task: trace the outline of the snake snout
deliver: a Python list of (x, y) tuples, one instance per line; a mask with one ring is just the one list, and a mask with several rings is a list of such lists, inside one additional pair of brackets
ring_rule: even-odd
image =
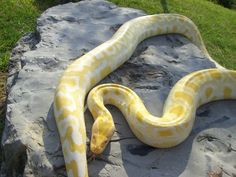
[(97, 155), (100, 154), (104, 151), (104, 147), (99, 146), (101, 145), (91, 144), (90, 149), (93, 153)]
[(92, 138), (90, 146), (91, 153), (92, 151), (95, 154), (101, 154), (104, 150), (107, 145), (108, 141), (108, 140), (105, 136), (99, 135), (95, 136), (97, 135), (93, 135)]
[(100, 154), (100, 148), (97, 146), (95, 145), (90, 147), (91, 151), (95, 154)]

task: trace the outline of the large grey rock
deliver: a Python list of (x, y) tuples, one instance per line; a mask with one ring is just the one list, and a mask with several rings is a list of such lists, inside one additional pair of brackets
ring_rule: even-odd
[[(101, 0), (95, 1), (84, 1), (77, 3), (70, 3), (51, 8), (44, 12), (37, 20), (37, 32), (25, 35), (18, 43), (12, 54), (10, 62), (10, 75), (8, 79), (8, 93), (6, 123), (2, 141), (4, 160), (1, 170), (3, 176), (51, 177), (56, 176), (66, 176), (61, 148), (52, 110), (54, 91), (60, 76), (64, 70), (72, 61), (110, 38), (120, 25), (133, 18), (144, 15), (143, 11), (127, 8), (120, 8), (111, 3)], [(105, 177), (155, 177), (159, 176), (174, 177), (178, 176), (185, 177), (209, 176), (217, 173), (224, 176), (236, 174), (236, 111), (235, 101), (222, 101), (208, 104), (200, 108), (197, 112), (195, 125), (191, 134), (186, 141), (177, 147), (166, 149), (155, 149), (143, 144), (134, 137), (120, 112), (115, 107), (109, 107), (114, 117), (117, 130), (111, 142), (103, 154), (89, 164), (89, 176), (94, 177), (100, 176)], [(150, 112), (158, 116), (162, 114), (163, 104), (172, 86), (183, 76), (196, 70), (215, 67), (215, 65), (202, 55), (201, 51), (184, 37), (177, 35), (164, 35), (145, 40), (140, 44), (129, 61), (107, 77), (101, 82), (114, 82), (128, 86), (141, 96)], [(90, 114), (86, 111), (86, 123), (89, 141), (93, 119)]]

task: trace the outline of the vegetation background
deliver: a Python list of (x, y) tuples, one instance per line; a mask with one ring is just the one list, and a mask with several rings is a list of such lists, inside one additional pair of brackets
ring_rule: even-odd
[[(236, 69), (236, 11), (235, 0), (160, 0), (109, 0), (119, 6), (123, 6), (141, 9), (149, 14), (164, 13), (177, 13), (185, 15), (193, 20), (200, 30), (201, 34), (210, 54), (215, 60), (228, 69)], [(4, 0), (0, 0), (0, 136), (3, 129), (5, 116), (6, 105), (5, 103), (6, 97), (5, 82), (6, 84), (8, 62), (10, 55), (12, 49), (21, 36), (26, 33), (31, 31), (35, 31), (36, 18), (45, 10), (50, 7), (58, 4), (62, 4), (68, 2), (75, 2), (79, 0)]]

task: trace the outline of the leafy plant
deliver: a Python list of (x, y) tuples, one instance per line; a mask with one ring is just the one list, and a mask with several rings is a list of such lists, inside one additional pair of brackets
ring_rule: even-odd
[(208, 0), (210, 1), (221, 5), (227, 8), (232, 8), (235, 3), (236, 5), (236, 0)]
[(232, 8), (232, 7), (235, 2), (235, 0), (218, 0), (218, 3), (224, 6), (224, 7), (231, 8)]

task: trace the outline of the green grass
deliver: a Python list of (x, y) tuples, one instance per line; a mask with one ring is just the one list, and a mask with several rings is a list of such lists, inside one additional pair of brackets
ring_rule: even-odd
[(0, 70), (2, 71), (6, 71), (7, 69), (7, 63), (9, 56), (10, 51), (17, 41), (25, 32), (34, 30), (35, 23), (35, 19), (39, 13), (37, 9), (34, 5), (32, 5), (33, 1), (29, 0), (1, 0), (0, 3), (1, 10), (0, 13), (0, 66)]
[(138, 8), (143, 10), (149, 14), (161, 13), (165, 12), (182, 14), (192, 19), (198, 27), (200, 31), (204, 41), (211, 56), (218, 62), (225, 67), (229, 69), (236, 69), (236, 11), (225, 8), (219, 5), (213, 3), (206, 0), (168, 0), (148, 0), (109, 0), (112, 2), (122, 6)]

